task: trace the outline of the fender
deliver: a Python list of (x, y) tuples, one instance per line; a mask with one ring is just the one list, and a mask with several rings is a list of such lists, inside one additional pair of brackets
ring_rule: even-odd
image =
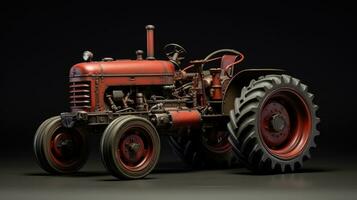
[(227, 83), (223, 83), (224, 90), (223, 91), (222, 113), (224, 115), (228, 115), (233, 106), (235, 98), (240, 96), (241, 90), (243, 87), (248, 85), (252, 79), (257, 79), (258, 77), (270, 74), (282, 74), (286, 71), (285, 70), (279, 69), (244, 69), (246, 70), (242, 70), (235, 74), (232, 78), (225, 81)]

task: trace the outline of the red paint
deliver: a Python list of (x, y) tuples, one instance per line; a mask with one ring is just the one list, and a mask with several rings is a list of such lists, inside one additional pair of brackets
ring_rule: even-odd
[[(70, 69), (69, 99), (72, 113), (61, 113), (61, 127), (55, 130), (53, 137), (46, 137), (46, 146), (42, 147), (42, 136), (53, 121), (43, 123), (37, 131), (35, 139), (35, 150), (37, 158), (44, 169), (62, 173), (75, 166), (81, 167), (83, 153), (79, 147), (84, 147), (86, 143), (78, 128), (83, 128), (88, 132), (95, 130), (94, 126), (100, 126), (103, 130), (105, 125), (109, 124), (101, 144), (102, 156), (106, 166), (116, 177), (137, 178), (142, 177), (151, 171), (156, 163), (160, 148), (156, 128), (174, 137), (174, 133), (170, 128), (176, 130), (185, 129), (177, 133), (189, 133), (188, 128), (195, 128), (198, 138), (182, 138), (188, 142), (199, 139), (197, 145), (203, 145), (209, 154), (202, 154), (205, 158), (197, 161), (204, 161), (218, 157), (225, 161), (231, 162), (231, 153), (232, 147), (229, 142), (225, 124), (218, 124), (230, 120), (228, 127), (232, 135), (236, 136), (237, 123), (236, 118), (239, 112), (229, 112), (237, 108), (235, 99), (244, 93), (244, 86), (258, 77), (269, 74), (281, 74), (282, 70), (266, 69), (247, 69), (234, 73), (234, 67), (244, 59), (244, 55), (234, 49), (221, 49), (213, 52), (204, 59), (191, 61), (191, 65), (176, 72), (174, 68), (181, 69), (180, 62), (186, 52), (182, 46), (173, 43), (165, 46), (167, 60), (155, 60), (154, 53), (154, 26), (148, 24), (146, 28), (147, 34), (147, 59), (143, 60), (143, 50), (136, 51), (137, 60), (114, 60), (110, 58), (92, 62), (92, 53), (85, 51), (84, 58), (87, 62), (78, 63)], [(264, 145), (264, 152), (268, 152), (277, 158), (287, 160), (297, 158), (301, 156), (307, 145), (312, 134), (312, 127), (313, 109), (309, 107), (311, 103), (304, 94), (289, 88), (284, 88), (273, 92), (266, 97), (259, 108), (258, 115), (254, 129), (258, 133), (259, 145)], [(140, 125), (139, 121), (129, 124), (113, 124), (127, 122), (123, 121), (112, 121), (119, 118), (123, 119), (137, 115), (145, 119), (145, 125)], [(247, 163), (259, 164), (258, 168), (265, 167), (255, 160), (255, 151), (246, 156), (246, 148), (238, 156), (244, 158), (254, 158)], [(181, 143), (187, 147), (186, 141), (180, 141), (178, 152), (196, 150), (194, 148), (181, 148)], [(235, 145), (241, 144), (233, 137), (229, 140)], [(208, 70), (207, 63), (217, 61)], [(46, 164), (47, 160), (61, 170)], [(111, 138), (113, 143), (107, 143), (107, 135)], [(131, 172), (132, 176), (122, 172)], [(41, 158), (44, 151), (46, 158)], [(243, 145), (250, 142), (242, 141)], [(170, 46), (174, 51), (168, 51)], [(112, 138), (114, 131), (117, 135)]]
[(196, 110), (179, 110), (177, 111), (168, 111), (171, 117), (172, 121), (172, 126), (173, 128), (188, 127), (199, 127), (201, 122), (201, 113)]
[(220, 79), (222, 69), (216, 68), (212, 69), (210, 69), (210, 72), (212, 76), (212, 81), (211, 86), (212, 90), (211, 97), (212, 100), (221, 100), (222, 98), (222, 90), (221, 77)]
[[(233, 66), (237, 64), (238, 64), (243, 61), (245, 57), (244, 56), (242, 53), (240, 53), (237, 55), (226, 55), (222, 56), (221, 68), (225, 71), (222, 72), (222, 76), (223, 75), (227, 74), (226, 75), (231, 78), (234, 73), (234, 69)], [(239, 54), (239, 59), (237, 60), (236, 60), (237, 58)]]
[[(174, 78), (173, 80), (175, 70), (174, 66), (170, 61), (152, 60), (115, 60), (117, 61), (105, 62), (85, 62), (74, 65), (70, 71), (70, 82), (80, 82), (81, 85), (83, 81), (89, 81), (90, 85), (90, 108), (84, 107), (72, 107), (72, 112), (81, 110), (90, 111), (104, 111), (105, 105), (104, 98), (106, 89), (111, 86), (121, 86), (138, 85), (142, 86), (147, 85), (170, 85), (174, 84)], [(70, 96), (74, 96), (71, 93)]]
[(91, 87), (91, 83), (87, 81), (83, 81), (81, 82), (72, 82), (69, 87), (70, 88), (69, 92), (70, 98), (70, 106), (72, 110), (72, 111), (79, 110), (89, 111), (91, 107), (91, 100), (90, 96)]
[[(221, 69), (224, 69), (225, 70), (227, 66), (228, 66), (233, 63), (234, 63), (238, 56), (239, 55), (223, 55), (222, 58), (221, 65)], [(242, 57), (241, 55), (240, 57)]]
[(170, 61), (152, 60), (115, 60), (117, 61), (101, 62), (87, 62), (79, 63), (73, 66), (70, 71), (70, 77), (96, 76), (110, 76), (117, 77), (125, 75), (130, 75), (134, 76), (145, 75), (149, 76), (152, 75), (164, 75), (173, 76), (175, 71), (174, 65)]
[[(69, 166), (73, 165), (73, 163), (78, 162), (80, 156), (81, 156), (79, 147), (82, 145), (82, 138), (79, 133), (74, 130), (69, 131), (69, 130), (62, 129), (58, 129), (54, 134), (50, 140), (49, 153), (50, 156), (52, 161), (61, 168), (65, 168)], [(72, 151), (64, 153), (64, 152), (61, 146), (64, 142), (70, 142), (73, 147)]]
[[(264, 105), (262, 112), (261, 110), (262, 127), (261, 131), (263, 138), (267, 145), (273, 148), (277, 148), (289, 139), (290, 125), (290, 118), (287, 110), (284, 105), (283, 105), (276, 101), (270, 101)], [(278, 131), (274, 130), (271, 123), (274, 118), (274, 116), (280, 116), (281, 118), (284, 122), (284, 127), (282, 130)]]
[(147, 34), (147, 58), (148, 60), (152, 60), (155, 59), (154, 54), (154, 31), (155, 27), (152, 25), (148, 25), (146, 26)]
[(140, 129), (142, 128), (132, 126), (127, 128), (127, 129), (119, 140), (117, 148), (116, 158), (118, 162), (122, 163), (125, 168), (131, 171), (139, 171), (147, 167), (152, 159), (153, 155), (154, 148), (153, 150), (153, 145), (150, 138), (145, 133), (146, 130)]
[[(276, 91), (265, 99), (263, 106), (260, 113), (259, 122), (260, 126), (259, 127), (260, 134), (265, 145), (270, 153), (275, 156), (282, 159), (292, 159), (300, 155), (306, 146), (312, 131), (312, 119), (310, 110), (303, 97), (298, 94), (297, 92), (290, 89), (284, 89), (284, 88)], [(279, 112), (286, 122), (285, 128), (280, 131), (272, 131), (268, 123), (270, 117)]]

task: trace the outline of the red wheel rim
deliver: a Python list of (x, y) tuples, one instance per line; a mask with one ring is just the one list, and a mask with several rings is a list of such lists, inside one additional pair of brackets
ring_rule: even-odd
[(310, 110), (303, 97), (295, 91), (287, 88), (283, 88), (275, 91), (265, 99), (260, 113), (259, 128), (260, 135), (267, 150), (273, 155), (282, 159), (292, 159), (300, 155), (308, 142), (312, 127), (311, 116)]
[(231, 146), (228, 140), (228, 135), (226, 131), (220, 131), (212, 130), (208, 130), (204, 136), (203, 139), (204, 140), (203, 142), (207, 149), (211, 150), (210, 151), (218, 154), (227, 152), (231, 150)]
[(50, 145), (50, 156), (56, 165), (57, 165), (61, 168), (64, 168), (69, 167), (78, 162), (81, 156), (81, 148), (80, 148), (83, 144), (83, 140), (81, 136), (77, 131), (73, 130), (69, 130), (62, 128), (58, 128), (52, 136), (51, 138)]
[(145, 129), (138, 127), (130, 127), (125, 130), (124, 133), (119, 140), (117, 147), (116, 155), (116, 159), (127, 169), (131, 171), (139, 171), (147, 167), (151, 160), (153, 155), (153, 145), (152, 140)]

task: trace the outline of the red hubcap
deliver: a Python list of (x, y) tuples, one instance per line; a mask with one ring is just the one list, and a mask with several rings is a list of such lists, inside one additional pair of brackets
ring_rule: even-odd
[(304, 149), (308, 141), (311, 131), (312, 124), (311, 123), (311, 116), (310, 111), (302, 96), (295, 91), (290, 89), (281, 89), (268, 96), (263, 104), (260, 116), (260, 134), (265, 146), (266, 146), (268, 151), (273, 155), (282, 159), (291, 159), (297, 157)]
[(53, 135), (51, 139), (50, 146), (50, 154), (53, 160), (58, 166), (62, 167), (66, 167), (71, 165), (75, 162), (80, 158), (80, 150), (81, 140), (82, 142), (80, 135), (76, 132), (69, 132), (68, 130), (60, 129), (53, 134)]
[(150, 138), (146, 133), (146, 131), (140, 128), (131, 128), (126, 131), (119, 140), (117, 152), (117, 160), (121, 162), (125, 168), (134, 171), (138, 171), (146, 167), (150, 161), (153, 154), (153, 145)]

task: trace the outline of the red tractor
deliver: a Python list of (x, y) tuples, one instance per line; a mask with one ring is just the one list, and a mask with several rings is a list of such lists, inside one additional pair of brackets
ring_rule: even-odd
[(233, 49), (223, 49), (213, 52), (203, 59), (190, 61), (188, 66), (181, 68), (181, 63), (187, 51), (178, 44), (168, 44), (164, 48), (168, 60), (156, 60), (154, 56), (154, 26), (147, 25), (147, 58), (143, 59), (143, 50), (136, 51), (137, 60), (115, 60), (111, 58), (105, 58), (100, 61), (92, 61), (93, 54), (87, 50), (83, 55), (84, 62), (75, 65), (70, 69), (69, 78), (70, 112), (64, 112), (43, 122), (37, 130), (34, 140), (34, 149), (38, 163), (47, 172), (59, 174), (75, 173), (85, 164), (88, 153), (87, 137), (89, 133), (103, 133), (100, 144), (102, 161), (111, 174), (121, 179), (135, 179), (142, 178), (150, 173), (158, 162), (160, 151), (160, 135), (167, 135), (174, 150), (186, 163), (196, 167), (228, 167), (238, 162), (257, 172), (290, 172), (302, 167), (304, 161), (310, 158), (310, 150), (316, 146), (314, 139), (320, 132), (315, 128), (319, 122), (316, 112), (318, 108), (313, 102), (313, 94), (309, 93), (307, 86), (279, 69), (258, 69), (244, 68), (237, 65), (244, 59), (243, 54)]

